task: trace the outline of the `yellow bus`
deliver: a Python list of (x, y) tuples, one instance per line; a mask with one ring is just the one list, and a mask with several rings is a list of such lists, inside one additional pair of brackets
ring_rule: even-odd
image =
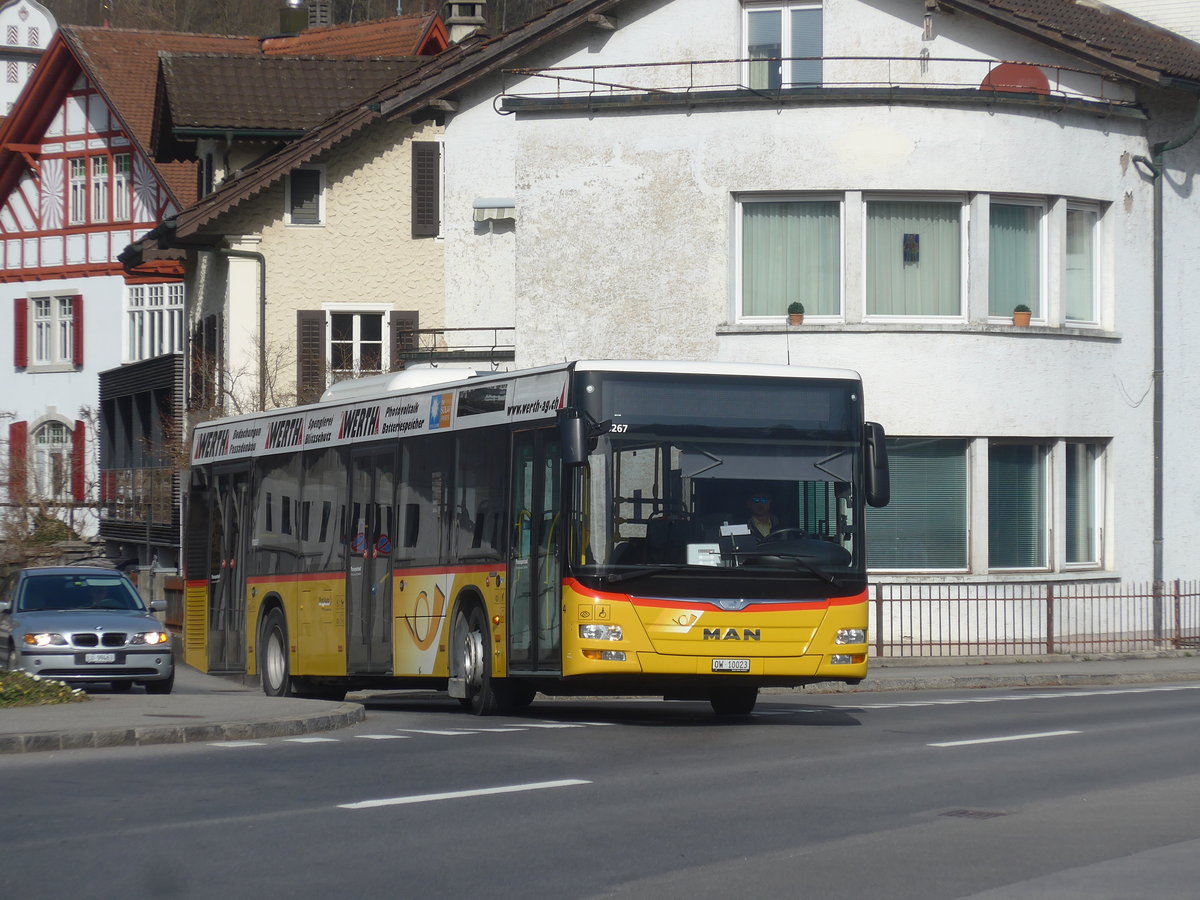
[(864, 420), (861, 378), (853, 371), (783, 366), (672, 362), (579, 361), (501, 374), (433, 366), (337, 383), (316, 404), (212, 421), (195, 427), (185, 514), (185, 660), (202, 671), (257, 676), (267, 694), (341, 698), (350, 689), (425, 688), (445, 690), (479, 715), (514, 712), (545, 695), (631, 694), (708, 700), (719, 715), (752, 712), (760, 688), (863, 679), (867, 663), (867, 598), (864, 505), (886, 505), (889, 489), (883, 429)]

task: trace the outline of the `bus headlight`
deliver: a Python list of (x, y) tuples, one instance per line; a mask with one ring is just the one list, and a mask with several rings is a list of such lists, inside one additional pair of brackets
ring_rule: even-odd
[(590, 640), (603, 640), (618, 641), (623, 639), (623, 633), (620, 626), (591, 623), (579, 625), (579, 638)]
[(841, 629), (837, 631), (834, 643), (839, 645), (848, 644), (861, 644), (866, 643), (867, 638), (865, 629), (851, 628), (853, 629)]

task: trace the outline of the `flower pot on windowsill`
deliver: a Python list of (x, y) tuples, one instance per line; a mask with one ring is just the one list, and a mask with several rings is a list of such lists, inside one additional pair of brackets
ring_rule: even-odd
[(1013, 325), (1019, 327), (1025, 327), (1029, 326), (1031, 317), (1031, 310), (1027, 307), (1019, 306), (1014, 309), (1012, 316)]
[(788, 325), (801, 325), (804, 320), (804, 313), (789, 313), (787, 319)]

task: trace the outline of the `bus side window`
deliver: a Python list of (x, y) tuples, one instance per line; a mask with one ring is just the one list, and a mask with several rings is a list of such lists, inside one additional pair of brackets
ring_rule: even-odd
[(418, 503), (407, 503), (404, 510), (404, 538), (403, 547), (412, 548), (417, 546), (419, 537), (420, 515), (420, 508)]

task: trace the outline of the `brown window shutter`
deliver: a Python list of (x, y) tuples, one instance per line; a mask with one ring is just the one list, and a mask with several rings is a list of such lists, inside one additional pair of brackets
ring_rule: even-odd
[(20, 369), (28, 366), (29, 347), (28, 326), (29, 313), (28, 298), (16, 298), (14, 308), (14, 365)]
[(396, 371), (403, 369), (408, 358), (407, 354), (411, 354), (419, 349), (419, 336), (415, 333), (419, 327), (419, 311), (395, 311), (391, 313), (392, 349), (391, 370)]
[(73, 364), (82, 367), (84, 363), (84, 329), (83, 298), (80, 294), (72, 297), (72, 326), (73, 348)]
[(23, 420), (9, 424), (9, 467), (8, 474), (9, 502), (19, 504), (23, 504), (27, 498), (27, 490), (28, 423)]
[(412, 149), (412, 237), (436, 237), (440, 230), (440, 205), (439, 201), (440, 173), (440, 142), (413, 141)]
[(71, 483), (72, 498), (77, 502), (83, 502), (86, 498), (86, 423), (81, 420), (76, 420), (72, 434)]
[(326, 387), (326, 315), (324, 311), (297, 311), (297, 402), (302, 404), (318, 400)]

